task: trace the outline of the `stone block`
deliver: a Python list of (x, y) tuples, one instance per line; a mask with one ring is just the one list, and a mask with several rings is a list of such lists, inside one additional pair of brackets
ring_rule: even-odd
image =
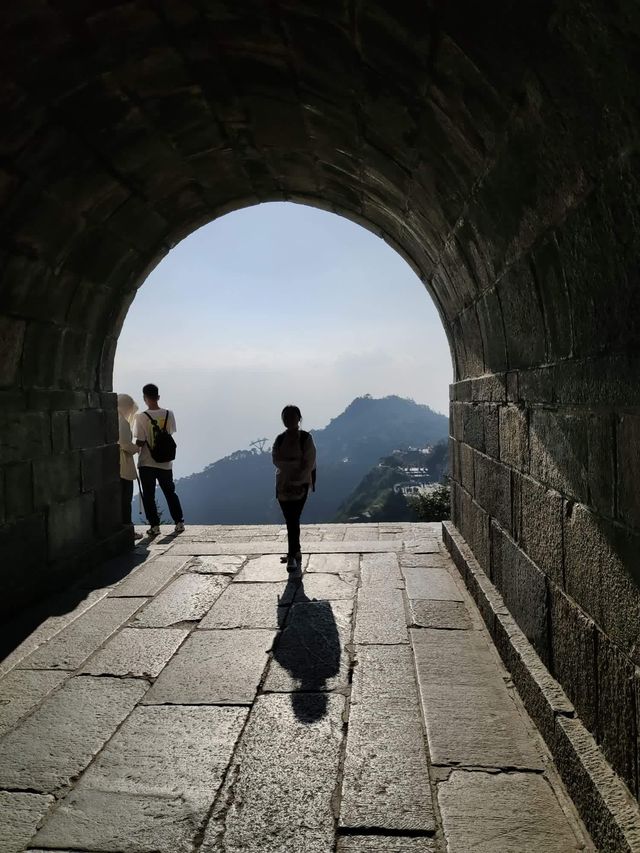
[(90, 493), (85, 493), (66, 501), (54, 504), (49, 508), (48, 519), (48, 542), (50, 559), (56, 559), (71, 555), (78, 549), (90, 542), (94, 535), (94, 495)]
[(455, 630), (467, 630), (472, 628), (472, 622), (464, 602), (444, 600), (420, 600), (410, 600), (411, 626), (416, 627)]
[(235, 582), (227, 586), (197, 627), (204, 629), (261, 628), (270, 628), (277, 629), (282, 623), (284, 617), (283, 606), (291, 603), (293, 592), (286, 593), (287, 587), (284, 582), (278, 583), (263, 583), (259, 584)]
[(478, 316), (482, 338), (486, 369), (492, 372), (506, 370), (508, 366), (505, 335), (501, 306), (495, 289), (484, 293), (477, 302)]
[(99, 538), (104, 539), (121, 530), (122, 526), (121, 487), (119, 479), (103, 485), (91, 494), (94, 498), (95, 511), (94, 515), (96, 532)]
[(514, 403), (520, 403), (519, 384), (519, 372), (515, 369), (514, 371), (510, 371), (506, 374), (507, 390), (507, 402)]
[(565, 504), (564, 529), (565, 584), (567, 592), (610, 638), (624, 650), (629, 653), (640, 645), (640, 582), (637, 557), (640, 550), (640, 537), (600, 518), (580, 504)]
[(433, 832), (435, 828), (434, 814), (429, 793), (429, 779), (422, 727), (417, 700), (415, 679), (411, 651), (407, 646), (385, 647), (359, 647), (353, 683), (342, 785), (342, 795), (339, 822), (341, 828), (358, 829), (375, 827), (379, 830)]
[(459, 318), (461, 339), (464, 345), (459, 364), (461, 375), (465, 378), (479, 375), (485, 372), (484, 358), (481, 333), (476, 309), (473, 305), (459, 313)]
[(531, 559), (540, 568), (560, 587), (564, 587), (563, 558), (563, 503), (561, 495), (557, 492), (547, 489), (531, 478), (523, 475), (519, 480), (519, 541), (521, 546)]
[(219, 556), (221, 557), (209, 556), (194, 557), (188, 564), (188, 571), (195, 572), (206, 574), (224, 574), (233, 575), (237, 573), (242, 566), (245, 560), (243, 556), (239, 555), (237, 556)]
[(34, 834), (39, 823), (53, 805), (55, 801), (52, 796), (30, 793), (0, 791), (0, 849), (9, 853), (18, 853), (26, 848)]
[(67, 672), (47, 671), (34, 671), (13, 669), (4, 676), (0, 682), (0, 686), (2, 693), (2, 702), (0, 706), (0, 736), (2, 736), (33, 710), (46, 696), (62, 684), (67, 677)]
[(512, 525), (511, 477), (509, 468), (482, 454), (474, 453), (474, 467), (475, 499), (485, 512), (497, 519), (503, 527), (510, 530)]
[(584, 724), (595, 735), (597, 728), (597, 678), (596, 655), (596, 631), (594, 623), (579, 609), (575, 603), (553, 584), (550, 584), (550, 601), (552, 672), (568, 694)]
[(500, 423), (499, 429), (500, 435), (500, 461), (517, 469), (522, 472), (527, 472), (529, 468), (529, 447), (528, 414), (527, 409), (512, 405), (500, 407), (499, 415)]
[(188, 572), (178, 576), (148, 604), (140, 611), (132, 621), (132, 626), (141, 627), (165, 628), (182, 623), (199, 621), (210, 609), (230, 582), (230, 577), (223, 575), (208, 575)]
[(509, 268), (500, 281), (497, 288), (504, 324), (509, 368), (525, 368), (542, 364), (545, 359), (545, 330), (536, 283), (527, 261), (520, 261)]
[(423, 629), (412, 629), (410, 633), (414, 651), (417, 675), (421, 694), (426, 697), (433, 685), (463, 685), (472, 686), (501, 685), (502, 679), (497, 659), (481, 633), (469, 631), (450, 631)]
[(125, 628), (113, 637), (87, 660), (81, 670), (82, 674), (129, 676), (156, 678), (188, 634), (188, 630), (171, 628)]
[(32, 321), (28, 324), (24, 337), (24, 352), (22, 362), (22, 382), (24, 387), (48, 388), (56, 385), (61, 362), (63, 327), (47, 322)]
[(65, 787), (81, 773), (131, 711), (147, 689), (147, 683), (136, 679), (82, 677), (71, 678), (61, 689), (51, 696), (18, 727), (4, 736), (0, 744), (0, 785), (4, 788), (28, 789), (37, 792), (53, 792)]
[(635, 667), (629, 658), (625, 655), (602, 633), (598, 631), (596, 645), (598, 720), (598, 732), (597, 737), (606, 757), (634, 794), (638, 797), (637, 758), (637, 741), (635, 707)]
[(335, 839), (334, 790), (340, 762), (343, 731), (344, 696), (333, 694), (273, 694), (258, 697), (230, 767), (228, 778), (233, 781), (233, 788), (224, 788), (207, 827), (201, 849), (205, 853), (215, 853), (222, 846), (226, 853), (257, 853), (265, 848), (265, 838), (271, 850), (303, 850), (315, 853), (332, 849)]
[(0, 387), (8, 387), (18, 384), (18, 375), (20, 363), (22, 356), (26, 325), (24, 321), (5, 316), (0, 319)]
[[(354, 634), (354, 642), (358, 644), (395, 644), (408, 642), (407, 623), (402, 590), (381, 584), (373, 585), (363, 586), (358, 590), (356, 623)], [(385, 619), (380, 619), (380, 613), (385, 613)]]
[(5, 615), (15, 615), (15, 601), (9, 601), (9, 592), (17, 597), (17, 591), (33, 587), (34, 577), (46, 561), (47, 545), (46, 516), (42, 513), (31, 515), (0, 527), (0, 564), (4, 575), (3, 586), (7, 596), (0, 606)]
[(103, 411), (87, 409), (83, 411), (72, 411), (69, 415), (71, 449), (82, 449), (104, 445), (106, 441), (105, 419)]
[(33, 480), (32, 462), (20, 462), (9, 465), (4, 468), (4, 518), (9, 521), (30, 515), (33, 511), (34, 507)]
[(80, 458), (78, 453), (66, 453), (34, 460), (33, 465), (33, 485), (35, 506), (38, 508), (65, 501), (78, 495), (80, 491)]
[(536, 409), (531, 411), (530, 426), (530, 473), (538, 480), (568, 496), (584, 501), (588, 500), (588, 462), (587, 419), (580, 415), (570, 415), (544, 409)]
[(474, 453), (473, 449), (468, 445), (463, 443), (459, 443), (461, 485), (472, 497), (475, 492)]
[(545, 322), (547, 345), (547, 357), (550, 362), (568, 357), (572, 350), (572, 326), (570, 316), (571, 309), (561, 256), (555, 239), (551, 238), (540, 245), (533, 251), (533, 262), (535, 277), (541, 297)]
[(368, 834), (362, 835), (345, 836), (338, 839), (337, 853), (437, 853), (436, 843), (434, 839), (425, 837), (408, 837), (400, 835)]
[(617, 497), (618, 513), (621, 519), (629, 525), (635, 528), (640, 528), (640, 494), (637, 486), (640, 481), (640, 416), (636, 415), (625, 414), (620, 417), (617, 426), (617, 461), (618, 493)]
[(85, 449), (80, 452), (82, 492), (98, 490), (107, 484), (117, 481), (119, 486), (119, 449), (117, 445), (106, 445), (101, 447)]
[(558, 395), (557, 387), (559, 368), (554, 365), (548, 367), (523, 369), (518, 372), (518, 399), (520, 403), (531, 403), (541, 405), (553, 405)]
[(593, 415), (588, 420), (588, 464), (589, 498), (590, 505), (598, 512), (610, 518), (614, 518), (615, 486), (616, 481), (615, 472), (615, 456), (616, 442), (613, 417)]
[(63, 453), (69, 450), (70, 446), (69, 413), (66, 410), (61, 412), (51, 412), (51, 425), (52, 447), (54, 453)]
[(147, 561), (127, 577), (110, 593), (110, 597), (148, 597), (156, 595), (188, 562), (188, 558), (184, 556), (159, 556)]
[(483, 405), (484, 419), (485, 450), (486, 454), (496, 459), (500, 459), (500, 413), (501, 407), (494, 404), (487, 404)]
[(29, 655), (20, 664), (21, 668), (40, 669), (58, 669), (75, 670), (123, 624), (127, 621), (144, 601), (144, 599), (114, 599), (104, 598)]
[(269, 660), (268, 656), (276, 632), (272, 630), (249, 629), (245, 630), (211, 630), (194, 632), (185, 642), (170, 662), (163, 670), (144, 700), (145, 704), (212, 705), (249, 705), (254, 701), (263, 672)]
[(404, 566), (403, 573), (405, 578), (407, 597), (411, 599), (425, 599), (451, 601), (463, 601), (463, 596), (447, 568), (439, 567), (426, 568), (415, 566)]
[(545, 576), (527, 556), (494, 521), (491, 528), (492, 566), (492, 579), (502, 595), (507, 606), (527, 638), (531, 642), (543, 661), (548, 662), (549, 658), (547, 581)]
[(489, 553), (490, 549), (490, 518), (488, 513), (466, 493), (462, 493), (461, 502), (461, 526), (463, 534), (466, 540), (483, 569), (489, 573), (490, 567)]
[(462, 441), (468, 445), (480, 451), (484, 452), (485, 448), (484, 427), (483, 408), (482, 404), (472, 404), (462, 404)]
[(334, 601), (343, 599), (352, 600), (355, 596), (358, 577), (357, 573), (322, 573), (318, 572), (312, 573), (307, 572), (304, 579), (304, 583), (300, 584), (296, 593), (296, 601), (307, 599), (324, 600)]
[(361, 559), (361, 587), (376, 587), (381, 586), (390, 589), (404, 589), (404, 584), (397, 556), (391, 552), (384, 554), (364, 554)]
[(450, 430), (451, 434), (456, 440), (460, 442), (464, 441), (464, 411), (466, 406), (470, 405), (463, 402), (453, 401), (450, 405)]
[[(576, 833), (574, 821), (569, 818), (561, 806), (554, 791), (545, 778), (539, 775), (518, 773), (499, 774), (454, 771), (448, 779), (438, 785), (438, 798), (448, 853), (465, 853), (469, 851), (516, 850), (520, 853), (576, 853), (585, 849), (583, 833)], [(500, 848), (495, 847), (498, 838)]]
[(495, 373), (483, 376), (479, 376), (473, 379), (471, 383), (471, 398), (473, 402), (500, 403), (506, 401), (506, 374), (502, 373)]
[(49, 416), (45, 412), (18, 411), (0, 414), (0, 434), (3, 438), (0, 448), (0, 464), (4, 464), (24, 460), (30, 460), (49, 455), (51, 451), (51, 440)]

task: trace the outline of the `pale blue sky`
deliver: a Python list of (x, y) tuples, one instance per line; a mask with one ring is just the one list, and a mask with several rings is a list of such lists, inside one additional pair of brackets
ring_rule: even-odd
[(306, 429), (321, 428), (355, 397), (368, 393), (376, 397), (395, 393), (448, 412), (448, 387), (452, 376), (451, 359), (443, 328), (431, 298), (406, 262), (380, 238), (342, 217), (306, 206), (272, 202), (231, 213), (207, 225), (183, 240), (154, 270), (139, 291), (124, 324), (116, 356), (113, 390), (129, 392), (142, 406), (140, 387), (149, 380), (159, 385), (162, 403), (175, 411), (178, 425), (176, 475), (186, 475), (263, 435), (271, 438), (280, 430), (279, 413), (285, 402), (300, 405)]

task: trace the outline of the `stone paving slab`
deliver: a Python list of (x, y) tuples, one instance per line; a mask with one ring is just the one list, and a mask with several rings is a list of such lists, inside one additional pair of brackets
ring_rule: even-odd
[(310, 554), (307, 567), (307, 573), (322, 573), (349, 574), (358, 572), (360, 559), (358, 554)]
[(236, 574), (239, 570), (247, 558), (243, 555), (232, 555), (210, 556), (203, 555), (195, 558), (189, 562), (187, 567), (189, 572), (197, 572), (205, 574)]
[(53, 796), (30, 793), (0, 791), (0, 852), (5, 853), (18, 853), (26, 847), (33, 836), (40, 821), (54, 803)]
[(340, 574), (315, 572), (310, 574), (306, 573), (304, 580), (304, 586), (300, 588), (296, 596), (296, 601), (305, 596), (310, 599), (335, 601), (341, 599), (354, 600), (358, 578), (357, 573), (344, 573)]
[(198, 629), (268, 628), (277, 629), (284, 618), (284, 607), (291, 603), (295, 590), (283, 581), (279, 583), (246, 583), (235, 581), (227, 587), (206, 616), (200, 622)]
[(432, 629), (412, 629), (410, 633), (414, 650), (419, 685), (426, 695), (429, 690), (429, 685), (436, 684), (442, 685), (461, 684), (484, 686), (491, 681), (504, 688), (504, 681), (495, 656), (491, 651), (483, 635), (472, 632), (455, 632)]
[(434, 684), (420, 685), (430, 753), (433, 764), (453, 766), (544, 770), (545, 766), (535, 743), (506, 687), (496, 680), (485, 686), (470, 684)]
[(357, 616), (354, 637), (354, 642), (358, 644), (395, 644), (408, 642), (407, 621), (402, 590), (388, 587), (382, 584), (374, 584), (367, 586), (361, 586), (358, 591), (357, 602)]
[(277, 692), (298, 690), (306, 692), (333, 690), (340, 686), (346, 688), (348, 684), (350, 659), (345, 647), (351, 641), (353, 605), (352, 601), (340, 601), (295, 602), (288, 612), (285, 627), (275, 646), (273, 657), (264, 686), (264, 690)]
[[(170, 555), (192, 556), (203, 555), (254, 555), (277, 554), (282, 555), (284, 542), (256, 542), (224, 542), (220, 543), (196, 542), (179, 542), (170, 549)], [(303, 536), (302, 541), (302, 548), (303, 554), (321, 553), (370, 553), (396, 551), (403, 551), (404, 545), (403, 541), (392, 542), (366, 541), (336, 541), (326, 540), (319, 542), (305, 542)]]
[(161, 556), (143, 564), (125, 580), (119, 584), (108, 594), (112, 597), (150, 597), (156, 595), (168, 582), (172, 577), (178, 573), (187, 562), (186, 556)]
[(410, 599), (426, 599), (452, 601), (464, 601), (463, 594), (457, 586), (450, 572), (445, 568), (434, 567), (430, 568), (404, 566), (402, 570), (405, 579), (407, 595)]
[(83, 770), (145, 693), (148, 685), (141, 680), (79, 676), (70, 679), (15, 729), (6, 734), (0, 741), (0, 788), (27, 790), (48, 793), (65, 786)]
[(37, 649), (20, 663), (19, 668), (75, 670), (147, 601), (143, 598), (112, 599), (104, 598), (47, 642)]
[(14, 726), (17, 722), (28, 714), (50, 693), (59, 686), (68, 676), (67, 672), (43, 670), (26, 670), (14, 669), (0, 680), (0, 736)]
[(439, 849), (436, 845), (435, 839), (429, 838), (373, 835), (356, 835), (339, 838), (336, 853), (438, 853)]
[(404, 589), (404, 581), (399, 566), (397, 554), (388, 552), (381, 554), (364, 554), (361, 559), (361, 587), (367, 587), (373, 585), (383, 585), (390, 589)]
[(516, 773), (492, 775), (485, 773), (452, 772), (449, 780), (438, 785), (438, 796), (448, 853), (496, 853), (500, 851), (516, 851), (520, 853), (569, 853), (586, 849), (568, 820), (547, 780), (540, 775)]
[(178, 576), (135, 616), (131, 624), (140, 627), (170, 627), (184, 622), (199, 621), (208, 611), (230, 582), (230, 577), (222, 575), (207, 575), (195, 573), (185, 573)]
[(144, 704), (250, 704), (255, 698), (259, 682), (268, 661), (267, 653), (272, 648), (275, 630), (250, 629), (246, 630), (203, 630), (192, 633), (171, 661), (164, 669), (144, 699)]
[(410, 600), (411, 624), (417, 627), (456, 630), (468, 630), (473, 628), (473, 623), (464, 602), (460, 601), (436, 600)]
[(335, 844), (335, 820), (332, 803), (338, 771), (343, 729), (344, 697), (334, 694), (297, 694), (298, 704), (293, 707), (289, 696), (272, 694), (257, 699), (233, 760), (228, 790), (224, 791), (204, 838), (202, 853), (280, 853), (298, 851), (306, 853), (331, 853)]
[[(289, 575), (285, 564), (281, 563), (278, 557), (274, 555), (265, 555), (258, 557), (250, 557), (236, 578), (237, 582), (250, 583), (266, 583), (287, 582)], [(306, 556), (303, 556), (303, 569), (306, 563)]]
[(408, 646), (358, 647), (353, 683), (342, 788), (342, 800), (339, 823), (341, 827), (356, 828), (374, 827), (380, 830), (413, 831), (435, 831), (435, 824), (422, 725), (416, 701), (417, 694), (411, 650)]
[(451, 565), (450, 557), (445, 553), (440, 550), (438, 552), (426, 553), (415, 553), (401, 552), (399, 555), (399, 561), (402, 567), (439, 568), (446, 568)]
[(148, 677), (155, 678), (174, 654), (189, 632), (185, 629), (139, 628), (125, 628), (113, 637), (87, 661), (81, 671), (86, 674)]

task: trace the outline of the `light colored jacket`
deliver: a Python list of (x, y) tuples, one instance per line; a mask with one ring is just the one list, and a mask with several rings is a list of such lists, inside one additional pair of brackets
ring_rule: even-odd
[(118, 413), (119, 425), (120, 466), (120, 478), (132, 481), (136, 479), (136, 468), (134, 460), (134, 455), (138, 452), (139, 448), (132, 440), (132, 433), (130, 424), (122, 414)]
[(272, 451), (272, 460), (277, 469), (276, 476), (276, 495), (279, 500), (297, 500), (305, 496), (312, 484), (312, 473), (316, 463), (316, 449), (311, 434), (307, 433), (307, 437), (302, 441), (298, 430), (292, 432), (286, 431), (280, 434), (275, 440)]

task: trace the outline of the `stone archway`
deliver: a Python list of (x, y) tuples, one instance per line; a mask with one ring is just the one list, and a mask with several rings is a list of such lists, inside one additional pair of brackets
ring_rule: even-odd
[(201, 224), (244, 204), (284, 198), (325, 206), (378, 231), (411, 262), (437, 303), (452, 347), (457, 380), (452, 387), (451, 447), (455, 523), (500, 589), (514, 615), (629, 785), (638, 793), (637, 700), (640, 596), (637, 563), (640, 502), (637, 496), (639, 407), (638, 202), (637, 13), (595, 0), (555, 7), (547, 3), (393, 3), (141, 2), (43, 5), (29, 0), (3, 12), (2, 62), (0, 354), (3, 509), (1, 551), (3, 599), (10, 609), (51, 590), (100, 556), (127, 546), (117, 514), (115, 471), (115, 409), (109, 381), (116, 338), (136, 288), (170, 247)]

